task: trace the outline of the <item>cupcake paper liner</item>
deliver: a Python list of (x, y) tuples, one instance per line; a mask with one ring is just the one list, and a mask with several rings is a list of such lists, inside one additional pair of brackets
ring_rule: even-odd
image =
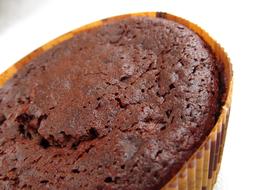
[(224, 113), (217, 123), (208, 137), (198, 150), (194, 154), (184, 165), (184, 167), (176, 174), (174, 178), (167, 183), (161, 190), (209, 190), (213, 189), (213, 187), (216, 181), (218, 174), (221, 162), (222, 154), (224, 146), (227, 126), (229, 111), (228, 106)]
[(231, 103), (233, 78), (232, 67), (229, 59), (223, 48), (214, 40), (209, 36), (210, 35), (198, 26), (184, 19), (167, 13), (155, 12), (146, 12), (144, 13), (137, 13), (118, 16), (105, 19), (86, 25), (65, 34), (53, 40), (32, 52), (19, 61), (0, 75), (0, 88), (9, 79), (21, 68), (32, 59), (58, 44), (66, 40), (71, 38), (75, 35), (86, 30), (112, 22), (112, 21), (133, 16), (139, 16), (160, 17), (165, 19), (172, 20), (184, 25), (192, 30), (196, 33), (208, 44), (218, 60), (224, 66), (225, 88), (225, 102), (221, 109), (219, 117), (213, 129), (200, 146), (190, 158), (174, 176), (173, 178), (168, 181), (166, 185), (161, 188), (161, 190), (212, 190), (217, 178), (221, 163), (227, 128)]

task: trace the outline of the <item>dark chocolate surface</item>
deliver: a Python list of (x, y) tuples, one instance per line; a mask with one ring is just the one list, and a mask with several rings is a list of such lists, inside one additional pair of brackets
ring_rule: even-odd
[(113, 22), (79, 34), (51, 49), (34, 59), (23, 68), (0, 89), (0, 189), (8, 190), (17, 189), (91, 189), (100, 190), (105, 189), (156, 190), (162, 187), (178, 170), (200, 144), (213, 127), (220, 109), (220, 84), (218, 64), (208, 46), (193, 32), (180, 24), (160, 18), (134, 17)]

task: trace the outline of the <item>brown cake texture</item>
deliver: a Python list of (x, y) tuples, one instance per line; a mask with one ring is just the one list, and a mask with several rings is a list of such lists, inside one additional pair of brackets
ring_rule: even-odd
[(208, 46), (197, 34), (181, 24), (161, 18), (155, 18), (139, 16), (134, 16), (122, 19), (82, 32), (50, 49), (33, 59), (15, 74), (0, 90), (0, 189), (4, 190), (23, 189), (48, 189), (53, 190), (60, 189), (114, 190), (119, 189), (130, 190), (156, 190), (164, 186), (176, 173), (199, 146), (214, 126), (221, 108), (222, 87), (221, 66)]

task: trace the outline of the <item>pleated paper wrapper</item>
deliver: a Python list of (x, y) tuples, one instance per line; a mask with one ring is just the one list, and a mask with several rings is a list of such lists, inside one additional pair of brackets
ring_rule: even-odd
[(167, 184), (160, 190), (212, 190), (217, 178), (221, 163), (227, 128), (231, 103), (233, 78), (232, 67), (229, 58), (222, 47), (214, 40), (210, 37), (208, 33), (195, 24), (192, 23), (187, 20), (167, 13), (155, 12), (146, 12), (144, 13), (136, 13), (118, 16), (105, 19), (86, 25), (65, 34), (53, 40), (37, 49), (19, 61), (0, 75), (0, 88), (9, 79), (21, 68), (32, 59), (38, 56), (49, 49), (62, 42), (73, 37), (75, 35), (86, 30), (109, 23), (113, 21), (133, 16), (141, 16), (158, 17), (175, 21), (188, 27), (196, 33), (208, 44), (215, 55), (219, 63), (223, 64), (225, 81), (225, 93), (226, 97), (224, 105), (222, 106), (220, 114), (216, 124), (210, 133), (206, 138), (201, 145), (190, 158), (174, 176), (172, 179), (168, 180)]

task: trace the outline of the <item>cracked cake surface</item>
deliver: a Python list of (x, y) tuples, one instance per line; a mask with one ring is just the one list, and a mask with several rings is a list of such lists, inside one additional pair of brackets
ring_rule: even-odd
[(13, 76), (0, 90), (0, 189), (8, 190), (17, 189), (92, 189), (99, 190), (108, 189), (151, 190), (161, 188), (171, 178), (198, 147), (211, 130), (215, 123), (221, 106), (222, 82), (219, 64), (205, 42), (196, 34), (186, 27), (175, 22), (159, 18), (154, 18), (133, 16), (106, 24), (80, 33), (70, 39), (55, 46), (32, 60)]

